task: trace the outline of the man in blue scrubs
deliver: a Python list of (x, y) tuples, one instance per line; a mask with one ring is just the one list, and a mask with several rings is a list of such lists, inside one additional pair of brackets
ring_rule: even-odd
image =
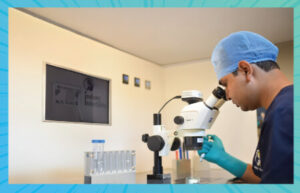
[(204, 159), (217, 164), (239, 178), (248, 183), (293, 183), (293, 85), (280, 70), (276, 61), (278, 53), (278, 48), (268, 40), (260, 35), (252, 32), (242, 31), (231, 34), (219, 42), (212, 53), (212, 62), (220, 84), (226, 88), (226, 97), (239, 107), (244, 111), (255, 110), (260, 107), (264, 107), (266, 110), (265, 118), (261, 129), (261, 133), (257, 147), (254, 154), (252, 164), (248, 164), (230, 155), (224, 149), (221, 139), (214, 135), (211, 135), (205, 138), (202, 150), (198, 151), (199, 155), (205, 155)]

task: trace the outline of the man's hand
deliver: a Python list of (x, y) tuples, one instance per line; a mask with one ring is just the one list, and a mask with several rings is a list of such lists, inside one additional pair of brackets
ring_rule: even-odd
[(225, 169), (234, 175), (240, 178), (242, 177), (245, 172), (247, 168), (247, 164), (225, 152), (224, 147), (220, 138), (219, 138), (215, 135), (208, 135), (208, 136), (204, 138), (203, 146), (202, 150), (199, 150), (198, 153), (200, 155), (205, 152), (205, 155), (204, 159), (211, 162), (215, 163), (221, 167)]
[(210, 162), (212, 162), (218, 164), (218, 161), (220, 161), (220, 158), (224, 157), (224, 154), (226, 154), (223, 144), (220, 138), (215, 135), (209, 135), (205, 137), (204, 136), (204, 141), (202, 149), (202, 150), (197, 151), (200, 157), (204, 152), (205, 156), (204, 159)]

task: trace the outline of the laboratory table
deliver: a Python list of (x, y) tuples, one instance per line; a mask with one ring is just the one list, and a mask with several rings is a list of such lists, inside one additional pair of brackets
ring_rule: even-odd
[[(197, 179), (200, 184), (221, 184), (232, 183), (239, 182), (233, 178), (235, 177), (224, 169), (215, 168), (217, 169), (213, 169), (198, 171), (193, 171), (192, 178)], [(147, 172), (137, 172), (136, 175), (136, 184), (147, 184), (147, 174), (151, 174), (151, 171)], [(168, 169), (164, 170), (164, 173), (168, 173), (171, 174), (171, 183), (174, 184), (185, 184), (186, 180), (184, 179), (174, 179), (176, 178), (173, 170), (171, 169)]]

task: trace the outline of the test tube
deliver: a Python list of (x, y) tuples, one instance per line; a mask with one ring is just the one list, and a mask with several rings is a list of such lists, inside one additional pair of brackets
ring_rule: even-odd
[(102, 174), (104, 171), (104, 153), (102, 150), (101, 152), (97, 152), (98, 156), (97, 157), (97, 172), (98, 174)]
[(134, 171), (135, 169), (135, 151), (130, 151), (130, 171)]
[(104, 158), (105, 164), (104, 162), (105, 166), (105, 173), (109, 173), (110, 171), (110, 158), (109, 153), (107, 150), (104, 154)]
[(130, 151), (126, 151), (126, 167), (127, 171), (130, 171), (131, 169), (131, 152)]
[(117, 157), (116, 161), (117, 159), (117, 168), (118, 172), (122, 172), (122, 162), (121, 155), (121, 151), (117, 151), (116, 153)]
[(112, 173), (115, 173), (117, 168), (116, 167), (116, 155), (115, 157), (116, 153), (115, 155), (116, 151), (112, 151), (111, 154), (111, 161), (112, 165), (111, 170), (112, 168)]
[(92, 175), (96, 173), (96, 161), (94, 157), (95, 157), (95, 156), (94, 152), (89, 152), (89, 160), (90, 166), (89, 164), (90, 168), (90, 174)]
[(126, 171), (126, 151), (123, 150), (121, 153), (121, 158), (122, 170), (125, 171)]

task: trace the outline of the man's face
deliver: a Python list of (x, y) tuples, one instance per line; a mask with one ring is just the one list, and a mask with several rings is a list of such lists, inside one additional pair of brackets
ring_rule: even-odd
[(255, 98), (253, 94), (255, 94), (253, 89), (252, 88), (251, 83), (246, 81), (246, 77), (244, 73), (242, 72), (238, 72), (238, 74), (234, 75), (231, 73), (227, 75), (220, 79), (219, 83), (227, 89), (225, 89), (226, 93), (226, 96), (227, 100), (232, 100), (232, 101), (236, 106), (241, 108), (244, 111), (253, 110), (257, 108), (255, 105)]

